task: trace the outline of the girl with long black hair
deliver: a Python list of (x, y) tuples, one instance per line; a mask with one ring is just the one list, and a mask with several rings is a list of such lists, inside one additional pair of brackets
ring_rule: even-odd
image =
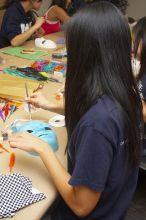
[(32, 9), (37, 10), (41, 7), (42, 0), (6, 0), (5, 5), (2, 7), (7, 10), (6, 11), (4, 15), (0, 31), (0, 48), (2, 48), (10, 45), (14, 46), (18, 46), (22, 44), (26, 41), (34, 34), (37, 36), (41, 36), (41, 32), (38, 31), (43, 23), (44, 22), (44, 18), (42, 17), (38, 17), (35, 22), (31, 11)]
[(28, 133), (20, 133), (14, 134), (9, 138), (10, 146), (19, 148), (28, 151), (33, 151), (37, 152), (44, 163), (60, 195), (60, 201), (57, 208), (51, 215), (51, 220), (75, 220), (79, 219), (90, 220), (96, 219), (105, 220), (123, 220), (135, 190), (137, 181), (141, 151), (141, 144), (142, 110), (140, 96), (132, 73), (131, 60), (131, 37), (128, 24), (121, 12), (111, 4), (106, 2), (101, 2), (84, 8), (72, 17), (67, 27), (66, 33), (67, 51), (68, 55), (67, 66), (67, 71), (65, 87), (65, 115), (68, 138), (67, 148), (66, 150), (68, 157), (68, 172), (63, 168), (48, 144)]

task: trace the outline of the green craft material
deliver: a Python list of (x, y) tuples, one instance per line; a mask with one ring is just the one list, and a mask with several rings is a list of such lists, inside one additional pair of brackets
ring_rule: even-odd
[(12, 76), (16, 76), (24, 78), (26, 78), (29, 79), (27, 78), (34, 80), (38, 80), (34, 77), (30, 77), (29, 75), (29, 77), (26, 75), (25, 75), (18, 71), (14, 69), (13, 71), (13, 69), (5, 68), (3, 71), (3, 72)]
[(23, 47), (16, 47), (12, 48), (9, 48), (3, 51), (3, 53), (15, 56), (26, 59), (33, 60), (39, 59), (43, 56), (47, 54), (47, 52), (45, 51), (35, 50), (34, 49), (35, 53), (29, 54), (22, 54), (21, 51), (24, 50), (29, 50), (29, 48)]

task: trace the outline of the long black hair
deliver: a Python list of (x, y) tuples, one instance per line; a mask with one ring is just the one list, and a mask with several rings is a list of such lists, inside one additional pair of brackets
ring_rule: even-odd
[(140, 62), (140, 69), (139, 73), (137, 77), (138, 81), (142, 76), (144, 74), (146, 74), (146, 17), (142, 17), (144, 18), (141, 18), (133, 28), (133, 51), (135, 59), (137, 56), (139, 46), (141, 47)]
[(142, 106), (137, 87), (132, 73), (131, 60), (131, 37), (128, 23), (122, 14), (115, 6), (110, 3), (104, 2), (99, 2), (101, 3), (92, 4), (82, 9), (72, 17), (68, 24), (66, 32), (67, 51), (68, 55), (66, 80), (65, 89), (65, 114), (68, 137), (68, 143), (73, 131), (78, 122), (85, 113), (89, 110), (92, 105), (94, 105), (102, 94), (106, 94), (110, 97), (115, 100), (123, 118), (125, 127), (125, 133), (129, 142), (129, 163), (133, 165), (138, 164), (140, 159), (140, 155), (141, 131), (139, 127), (140, 122), (142, 122)]
[(51, 8), (51, 6), (56, 5), (64, 9), (65, 11), (66, 9), (67, 0), (52, 0), (52, 2), (50, 6)]

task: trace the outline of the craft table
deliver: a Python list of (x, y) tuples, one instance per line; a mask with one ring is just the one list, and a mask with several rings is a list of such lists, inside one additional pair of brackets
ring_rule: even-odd
[[(29, 65), (34, 61), (30, 60), (29, 60), (13, 56), (12, 56), (2, 53), (3, 50), (4, 52), (4, 48), (0, 49), (0, 56), (1, 56), (5, 59), (6, 63), (1, 65), (0, 63), (0, 69), (3, 68), (11, 66), (16, 66), (14, 65), (18, 66), (18, 65), (22, 67), (27, 66), (25, 65)], [(34, 40), (29, 40), (31, 41), (24, 42), (26, 43), (21, 46), (28, 47), (28, 49), (35, 49), (43, 51), (46, 51), (47, 53), (44, 57), (43, 55), (41, 59), (51, 59), (52, 52), (56, 52), (60, 49), (64, 47), (64, 45), (58, 44), (56, 49), (46, 49), (36, 48), (35, 45)], [(49, 39), (54, 41), (55, 42), (60, 39), (64, 38), (64, 36), (63, 32), (56, 32), (58, 33), (47, 35), (49, 36), (45, 36), (46, 39)]]
[[(30, 178), (32, 180), (33, 186), (46, 195), (46, 199), (22, 209), (16, 213), (16, 215), (11, 219), (16, 220), (40, 220), (43, 215), (46, 211), (51, 205), (56, 198), (57, 192), (52, 182), (48, 172), (42, 162), (38, 156), (33, 156), (26, 152), (16, 149), (9, 149), (15, 152), (16, 156), (16, 162), (14, 167), (13, 172), (20, 173), (25, 176)], [(66, 166), (66, 157), (64, 153), (66, 145), (66, 130), (65, 126), (60, 128), (54, 128), (58, 138), (59, 148), (56, 154), (59, 159), (65, 168)], [(28, 65), (32, 63), (32, 61), (3, 54), (0, 54), (6, 61), (0, 68), (8, 67), (12, 65), (14, 66), (16, 65), (20, 67), (24, 65)], [(29, 113), (25, 111), (23, 106), (13, 113), (11, 117), (7, 119), (4, 124), (0, 119), (0, 132), (8, 124), (12, 123), (16, 119), (29, 119)], [(50, 100), (56, 102), (60, 105), (59, 101), (55, 100), (55, 94), (57, 90), (61, 88), (64, 85), (62, 84), (51, 82), (45, 84), (43, 91)], [(57, 114), (52, 112), (51, 112), (40, 109), (38, 111), (32, 114), (32, 119), (41, 120), (48, 122), (50, 118)], [(9, 174), (9, 170), (8, 166), (9, 160), (9, 155), (5, 152), (0, 155), (0, 173), (5, 174)], [(56, 40), (63, 37), (62, 33), (58, 33), (49, 35), (49, 39)], [(6, 76), (9, 80), (10, 85), (11, 87), (11, 76), (7, 76), (0, 72), (0, 83)], [(34, 41), (30, 41), (23, 46), (34, 48)], [(19, 87), (19, 83), (23, 81), (21, 80), (27, 81), (24, 79), (16, 78), (16, 83)], [(53, 51), (48, 51), (48, 56), (42, 57), (46, 59), (51, 58), (51, 52)], [(7, 220), (11, 218), (5, 218)], [(29, 84), (29, 80), (27, 83)]]

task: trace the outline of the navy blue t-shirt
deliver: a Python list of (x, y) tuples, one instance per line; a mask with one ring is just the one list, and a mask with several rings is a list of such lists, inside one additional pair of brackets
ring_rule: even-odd
[(98, 101), (80, 120), (74, 130), (69, 144), (68, 157), (69, 157), (68, 164), (68, 170), (71, 175), (69, 182), (70, 185), (75, 186), (83, 185), (98, 192), (102, 192), (100, 200), (93, 211), (87, 216), (83, 218), (77, 217), (69, 208), (61, 198), (59, 204), (59, 205), (52, 215), (52, 220), (76, 220), (80, 219), (85, 220), (123, 220), (126, 214), (127, 209), (133, 196), (136, 186), (138, 174), (138, 167), (130, 169), (128, 165), (128, 143), (124, 135), (124, 127), (122, 118), (117, 107), (112, 99), (105, 95), (97, 100)]
[(1, 27), (0, 34), (0, 48), (2, 48), (10, 45), (10, 41), (16, 36), (28, 30), (32, 25), (34, 21), (33, 17), (31, 12), (25, 13), (25, 12), (20, 2), (15, 2), (7, 9), (4, 15)]

